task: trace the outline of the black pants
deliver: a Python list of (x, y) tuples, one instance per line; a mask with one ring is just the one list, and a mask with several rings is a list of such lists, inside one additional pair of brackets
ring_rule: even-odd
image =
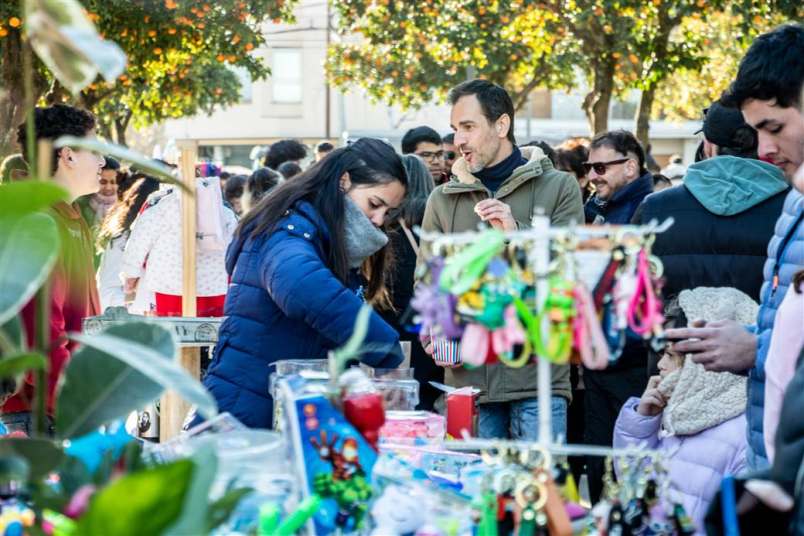
[[(586, 444), (612, 447), (614, 426), (620, 410), (629, 397), (642, 395), (646, 387), (648, 379), (646, 365), (637, 367), (615, 370), (594, 371), (584, 368), (585, 400), (584, 439)], [(592, 505), (599, 501), (603, 486), (602, 482), (605, 469), (605, 460), (600, 457), (587, 457), (587, 471)]]
[[(584, 408), (585, 398), (585, 393), (584, 389), (579, 389), (580, 379), (579, 366), (571, 365), (571, 374), (572, 400), (568, 408), (567, 423), (567, 443), (572, 444), (583, 444), (585, 441), (584, 426), (585, 416)], [(571, 456), (568, 460), (572, 473), (576, 483), (580, 481), (580, 477), (585, 471), (586, 456)]]

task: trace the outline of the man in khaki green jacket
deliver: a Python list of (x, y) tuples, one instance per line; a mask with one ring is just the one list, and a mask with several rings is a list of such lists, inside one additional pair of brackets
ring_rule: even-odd
[[(455, 132), (454, 143), (463, 156), (453, 164), (451, 180), (435, 189), (428, 200), (422, 225), (423, 230), (450, 233), (476, 230), (481, 221), (505, 231), (527, 228), (536, 213), (541, 212), (549, 217), (552, 225), (584, 224), (584, 217), (581, 193), (575, 178), (568, 173), (557, 171), (539, 147), (517, 148), (513, 134), (514, 112), (512, 101), (504, 89), (484, 80), (473, 80), (457, 86), (450, 93), (452, 127)], [(537, 364), (516, 369), (496, 364), (470, 370), (460, 367), (446, 370), (446, 382), (454, 387), (473, 386), (480, 389), (479, 437), (491, 438), (538, 439)], [(569, 366), (552, 366), (552, 400), (553, 434), (566, 437), (566, 410), (571, 395)]]

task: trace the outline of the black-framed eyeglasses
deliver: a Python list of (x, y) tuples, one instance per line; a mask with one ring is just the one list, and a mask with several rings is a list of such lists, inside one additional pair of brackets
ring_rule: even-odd
[(415, 154), (425, 160), (431, 161), (436, 160), (443, 160), (445, 156), (445, 152), (443, 150), (435, 152), (425, 151), (415, 153)]
[(625, 158), (621, 159), (605, 162), (586, 162), (582, 164), (585, 172), (587, 175), (594, 168), (595, 173), (599, 175), (604, 175), (606, 172), (608, 167), (611, 166), (621, 164), (631, 160), (631, 158)]

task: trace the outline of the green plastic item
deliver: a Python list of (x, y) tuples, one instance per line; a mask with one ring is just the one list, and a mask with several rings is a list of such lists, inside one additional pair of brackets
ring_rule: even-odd
[(487, 492), (483, 494), (482, 501), (481, 516), (480, 523), (478, 527), (478, 536), (498, 536), (497, 517), (497, 502), (496, 495), (492, 492)]
[(52, 536), (73, 536), (75, 533), (76, 525), (75, 521), (66, 516), (51, 510), (44, 510), (44, 519), (53, 526)]
[(267, 503), (262, 505), (259, 512), (258, 531), (258, 536), (264, 536), (273, 535), (276, 531), (280, 522), (280, 508), (274, 503)]
[(439, 285), (441, 290), (459, 296), (470, 290), (478, 279), (483, 275), (489, 263), (499, 252), (503, 248), (505, 241), (504, 234), (496, 230), (489, 230), (479, 236), (476, 242), (453, 257), (447, 262), (440, 276)]
[(320, 496), (314, 494), (303, 501), (296, 510), (281, 523), (276, 532), (276, 536), (292, 536), (299, 530), (318, 512), (321, 502)]

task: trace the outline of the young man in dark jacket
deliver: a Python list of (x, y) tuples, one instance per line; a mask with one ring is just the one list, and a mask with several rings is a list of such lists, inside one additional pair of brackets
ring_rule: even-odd
[[(76, 344), (65, 337), (70, 332), (81, 332), (84, 317), (99, 314), (99, 302), (94, 275), (93, 258), (93, 244), (90, 231), (76, 206), (65, 202), (59, 202), (52, 207), (50, 213), (57, 225), (61, 241), (60, 254), (50, 277), (50, 336), (49, 369), (47, 387), (47, 413), (50, 418), (54, 415), (56, 385), (61, 372), (68, 362)], [(54, 151), (53, 181), (68, 191), (70, 202), (97, 189), (104, 158), (89, 151), (64, 147)], [(47, 108), (36, 108), (34, 112), (35, 138), (53, 141), (64, 135), (82, 136), (94, 136), (95, 118), (89, 112), (64, 105), (55, 105)], [(32, 425), (30, 401), (34, 399), (33, 382), (29, 376), (16, 394), (4, 400), (0, 418), (10, 432), (19, 431), (30, 435)], [(22, 309), (22, 317), (30, 345), (35, 339), (35, 299)], [(24, 123), (19, 129), (18, 138), (20, 145), (25, 146), (26, 128)]]
[[(687, 339), (673, 344), (678, 353), (691, 353), (694, 361), (703, 365), (709, 370), (749, 373), (747, 420), (748, 424), (748, 464), (751, 469), (762, 469), (768, 466), (764, 444), (763, 422), (765, 373), (764, 365), (774, 327), (776, 312), (784, 297), (795, 273), (804, 268), (804, 196), (794, 189), (786, 197), (782, 213), (777, 221), (774, 234), (769, 244), (757, 324), (749, 329), (734, 322), (721, 322), (703, 327), (668, 330), (668, 339)], [(801, 91), (804, 87), (804, 24), (787, 24), (757, 38), (741, 62), (737, 77), (726, 96), (727, 104), (739, 107), (747, 123), (758, 131), (758, 157), (775, 164), (790, 181), (804, 161), (804, 126)]]
[(641, 224), (654, 220), (662, 221), (672, 216), (676, 222), (670, 229), (656, 237), (652, 250), (663, 262), (665, 283), (663, 290), (664, 298), (669, 299), (678, 295), (681, 290), (699, 287), (734, 287), (746, 293), (753, 299), (759, 301), (763, 266), (767, 256), (768, 241), (773, 235), (775, 223), (781, 213), (788, 186), (783, 173), (777, 167), (757, 159), (756, 131), (745, 123), (739, 109), (726, 107), (716, 101), (707, 109), (702, 130), (704, 134), (703, 152), (708, 158), (689, 167), (682, 185), (659, 192), (646, 198), (635, 215), (634, 223)]

